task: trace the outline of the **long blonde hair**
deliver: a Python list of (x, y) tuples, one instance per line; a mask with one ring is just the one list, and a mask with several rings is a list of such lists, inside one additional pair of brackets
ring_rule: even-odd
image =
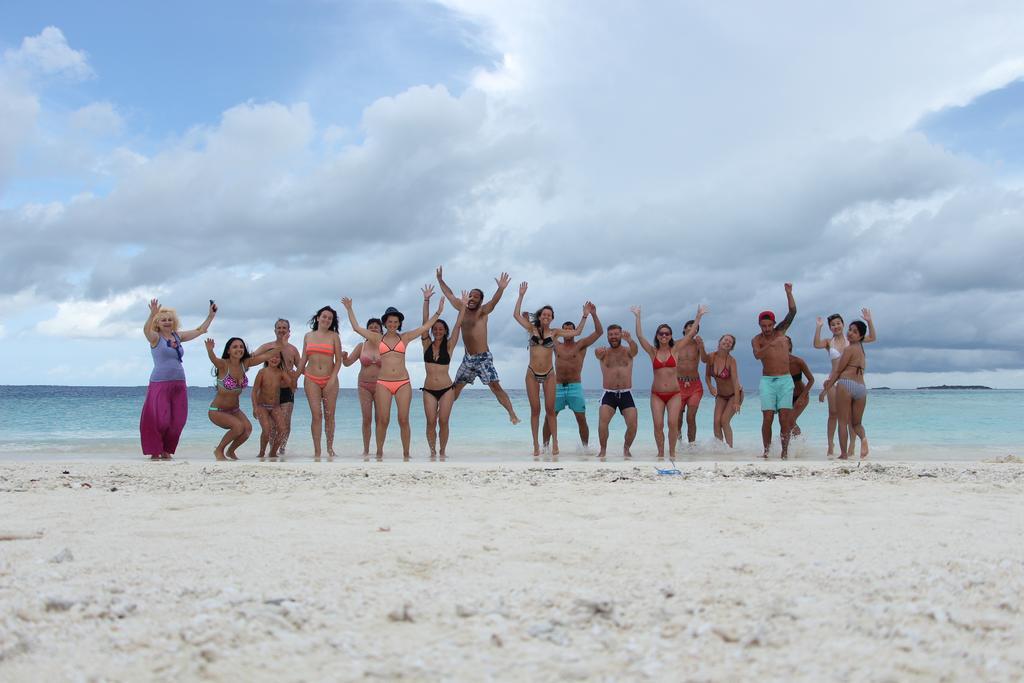
[(153, 332), (160, 332), (159, 321), (164, 314), (170, 314), (173, 319), (173, 332), (177, 332), (180, 326), (180, 322), (175, 309), (167, 307), (161, 307), (153, 321), (151, 328)]

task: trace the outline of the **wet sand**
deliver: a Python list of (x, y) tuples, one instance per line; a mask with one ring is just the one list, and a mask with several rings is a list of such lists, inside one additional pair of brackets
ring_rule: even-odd
[(659, 476), (651, 463), (432, 464), (85, 463), (0, 463), (0, 680), (595, 680), (1009, 681), (1024, 678), (1024, 464), (1006, 463), (679, 463), (684, 476)]

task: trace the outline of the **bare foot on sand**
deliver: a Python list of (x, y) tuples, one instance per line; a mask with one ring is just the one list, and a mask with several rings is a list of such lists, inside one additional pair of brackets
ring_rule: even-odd
[(221, 448), (214, 448), (214, 454), (216, 460), (222, 461), (227, 459), (224, 454)]

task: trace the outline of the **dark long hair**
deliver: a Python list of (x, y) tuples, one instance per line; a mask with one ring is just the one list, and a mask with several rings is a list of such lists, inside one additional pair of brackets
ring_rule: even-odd
[[(241, 342), (243, 346), (243, 357), (240, 359), (243, 365), (243, 373), (245, 369), (244, 361), (251, 357), (246, 344), (242, 338), (236, 337), (232, 337), (227, 340), (224, 346), (221, 357), (221, 359), (229, 359), (229, 350), (233, 342), (237, 340)], [(213, 376), (218, 376), (218, 370), (215, 365), (212, 371)]]
[(338, 332), (339, 328), (339, 321), (337, 312), (331, 306), (324, 306), (316, 312), (309, 322), (310, 327), (313, 331), (317, 331), (319, 328), (318, 318), (321, 313), (325, 311), (328, 311), (332, 313), (333, 319), (331, 324), (328, 329), (332, 332)]
[(855, 320), (850, 323), (849, 327), (854, 327), (859, 331), (862, 341), (867, 333), (867, 325), (863, 321)]
[(552, 312), (552, 320), (554, 320), (554, 313), (553, 308), (549, 305), (545, 305), (530, 315), (530, 321), (537, 331), (538, 335), (542, 335), (542, 326), (540, 320), (540, 316), (543, 311), (548, 310)]
[(667, 324), (660, 324), (656, 330), (654, 343), (655, 349), (659, 349), (661, 345), (658, 337), (658, 333), (663, 329), (667, 329), (670, 334), (670, 338), (668, 344), (669, 348), (674, 347), (674, 341), (672, 333), (672, 328)]

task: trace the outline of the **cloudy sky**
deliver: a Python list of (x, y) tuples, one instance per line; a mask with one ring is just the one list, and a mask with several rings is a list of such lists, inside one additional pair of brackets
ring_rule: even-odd
[[(528, 280), (527, 307), (553, 304), (558, 320), (577, 318), (584, 299), (594, 300), (604, 321), (632, 325), (628, 305), (641, 303), (648, 335), (663, 320), (677, 327), (703, 302), (712, 308), (702, 331), (711, 348), (724, 332), (737, 334), (744, 381), (752, 387), (759, 370), (748, 349), (760, 309), (785, 309), (783, 282), (792, 280), (800, 312), (791, 334), (815, 371), (828, 368), (823, 352), (809, 349), (816, 316), (839, 311), (850, 321), (864, 305), (873, 310), (881, 339), (869, 352), (869, 384), (903, 387), (950, 382), (1024, 388), (1024, 8), (1019, 1), (865, 1), (847, 7), (811, 2), (690, 2), (402, 0), (135, 3), (125, 0), (96, 4), (42, 0), (5, 6), (0, 34), (0, 345), (8, 358), (0, 384), (143, 385), (151, 362), (141, 331), (151, 296), (177, 308), (188, 327), (200, 322), (210, 297), (222, 306), (210, 336), (267, 342), (278, 315), (292, 319), (296, 340), (315, 309), (350, 295), (361, 319), (393, 305), (418, 318), (423, 285), (441, 262), (452, 287), (493, 289), (493, 277), (506, 269), (514, 279), (492, 321), (492, 346), (507, 387), (520, 388), (527, 359), (524, 333), (511, 319), (517, 283)], [(190, 384), (208, 384), (208, 362), (199, 342), (186, 347)], [(641, 362), (634, 384), (646, 387), (651, 373)], [(584, 381), (600, 384), (592, 358)], [(342, 386), (355, 386), (354, 370), (342, 374)], [(345, 346), (357, 341), (346, 325)]]

